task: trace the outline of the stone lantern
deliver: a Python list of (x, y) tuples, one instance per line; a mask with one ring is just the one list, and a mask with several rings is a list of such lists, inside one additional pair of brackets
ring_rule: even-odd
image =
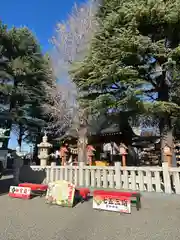
[(42, 142), (39, 144), (37, 146), (39, 150), (39, 154), (38, 157), (40, 160), (40, 164), (41, 166), (45, 166), (47, 165), (47, 161), (49, 157), (49, 149), (52, 148), (52, 144), (49, 143), (48, 140), (46, 133), (45, 134), (42, 139)]

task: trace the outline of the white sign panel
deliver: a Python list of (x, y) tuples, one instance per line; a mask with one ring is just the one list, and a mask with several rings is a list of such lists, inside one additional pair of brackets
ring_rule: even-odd
[(93, 208), (96, 209), (111, 211), (117, 212), (130, 213), (131, 213), (131, 204), (130, 199), (120, 200), (122, 199), (106, 199), (102, 200), (98, 198), (97, 199), (97, 196), (93, 198)]

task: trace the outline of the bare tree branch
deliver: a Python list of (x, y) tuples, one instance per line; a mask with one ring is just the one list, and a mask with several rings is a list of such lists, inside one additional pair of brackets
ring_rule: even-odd
[(61, 133), (63, 132), (72, 125), (72, 121), (76, 113), (75, 112), (76, 108), (72, 98), (71, 86), (70, 88), (68, 85), (65, 86), (57, 84), (55, 81), (51, 83), (53, 84), (44, 84), (43, 88), (44, 88), (46, 95), (46, 100), (42, 105), (45, 114), (49, 116), (50, 118), (50, 122), (47, 128), (50, 131), (56, 131), (56, 133)]
[[(52, 66), (53, 72), (57, 81), (53, 80), (50, 84), (45, 84), (44, 88), (47, 94), (47, 102), (43, 106), (44, 112), (51, 117), (52, 123), (48, 128), (61, 132), (69, 127), (73, 124), (74, 128), (78, 130), (78, 123), (80, 118), (85, 115), (82, 108), (81, 110), (77, 101), (78, 90), (72, 81), (69, 72), (71, 68), (71, 64), (76, 61), (82, 61), (86, 56), (88, 54), (91, 41), (97, 28), (97, 21), (95, 20), (95, 16), (97, 12), (98, 6), (98, 1), (92, 0), (78, 6), (75, 4), (73, 8), (71, 13), (68, 18), (67, 21), (58, 23), (56, 27), (56, 33), (52, 40), (54, 47), (52, 54)], [(65, 87), (61, 82), (62, 80), (66, 82)]]
[(56, 76), (59, 76), (60, 72), (62, 68), (62, 66), (67, 73), (69, 70), (69, 66), (75, 61), (82, 61), (87, 54), (90, 46), (91, 41), (97, 29), (98, 25), (95, 16), (97, 12), (98, 6), (98, 1), (91, 0), (79, 6), (75, 4), (72, 10), (72, 12), (67, 21), (58, 23), (56, 27), (56, 35), (52, 38), (52, 42), (55, 48), (54, 49), (53, 62), (53, 66), (55, 70)]

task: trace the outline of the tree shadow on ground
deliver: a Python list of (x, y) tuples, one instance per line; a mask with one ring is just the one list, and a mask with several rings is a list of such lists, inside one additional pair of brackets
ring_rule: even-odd
[(5, 170), (5, 172), (3, 172), (3, 176), (6, 176), (13, 175), (13, 169), (9, 169)]
[[(46, 173), (44, 169), (43, 170), (35, 171), (29, 166), (23, 166), (20, 170), (19, 181), (22, 182), (26, 182), (40, 184), (44, 181), (46, 177)], [(8, 194), (10, 186), (15, 185), (13, 177), (8, 178), (4, 179), (3, 180), (3, 176), (1, 180), (0, 178), (0, 196), (3, 195)], [(11, 170), (9, 171), (2, 175), (6, 176), (10, 175), (14, 172)]]
[(8, 193), (9, 191), (10, 186), (13, 185), (13, 178), (8, 178), (10, 179), (4, 179), (0, 180), (0, 196)]

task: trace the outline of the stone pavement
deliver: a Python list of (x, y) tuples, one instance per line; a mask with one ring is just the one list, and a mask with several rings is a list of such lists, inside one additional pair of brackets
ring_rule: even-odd
[(93, 210), (91, 201), (80, 204), (73, 208), (64, 208), (56, 206), (52, 206), (45, 204), (44, 198), (39, 198), (39, 197), (29, 200), (11, 199), (5, 194), (0, 196), (1, 215), (0, 234), (0, 239), (3, 240), (87, 240), (137, 240), (180, 240), (180, 197), (175, 195), (170, 196), (161, 194), (152, 193), (150, 194), (143, 194), (142, 201), (142, 208), (138, 213), (134, 207), (132, 210), (132, 214), (130, 215)]

